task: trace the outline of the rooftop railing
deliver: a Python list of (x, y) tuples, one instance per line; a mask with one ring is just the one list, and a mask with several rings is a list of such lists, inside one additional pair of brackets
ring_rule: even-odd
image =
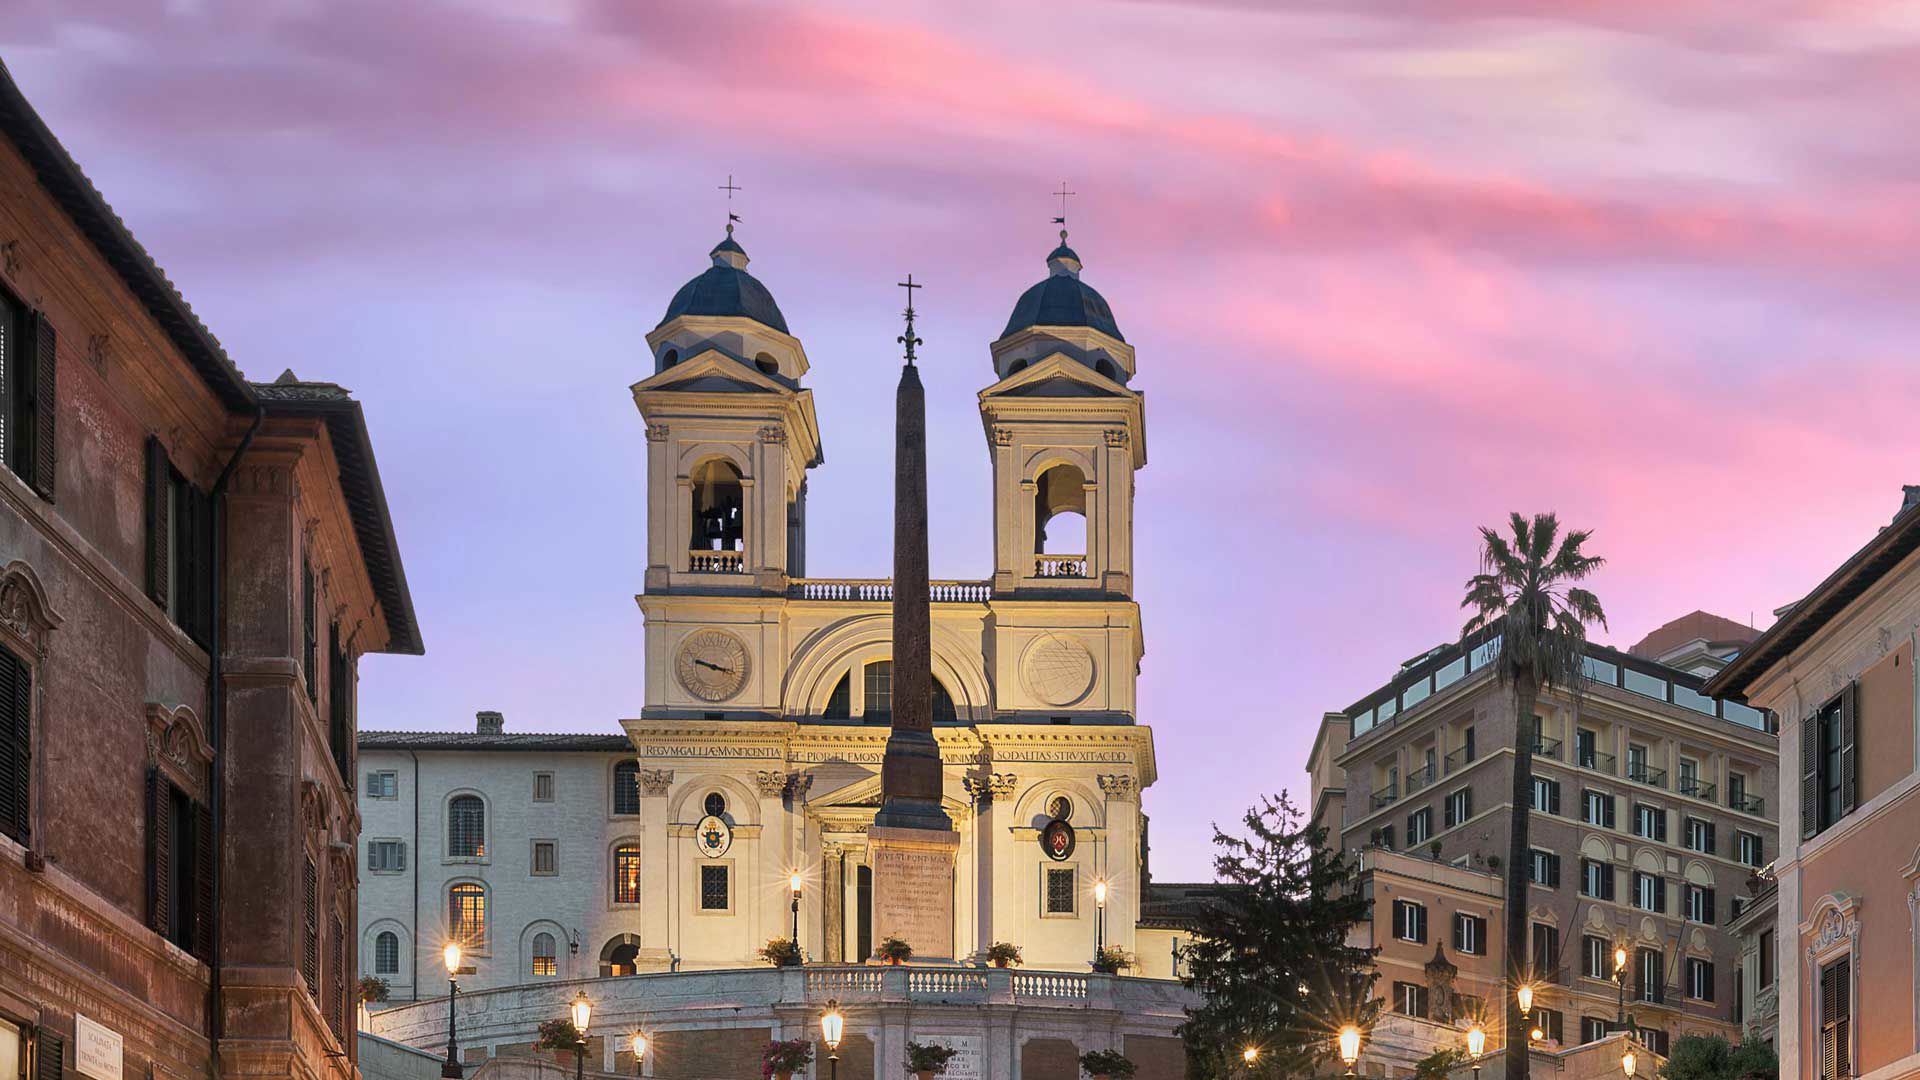
[[(889, 579), (795, 579), (789, 585), (788, 596), (797, 599), (823, 601), (853, 601), (887, 603), (893, 599), (893, 582)], [(992, 599), (992, 587), (988, 581), (932, 581), (929, 586), (929, 598), (934, 602), (980, 603)]]
[(1088, 574), (1088, 558), (1084, 555), (1044, 555), (1036, 558), (1034, 576), (1040, 578), (1086, 578)]

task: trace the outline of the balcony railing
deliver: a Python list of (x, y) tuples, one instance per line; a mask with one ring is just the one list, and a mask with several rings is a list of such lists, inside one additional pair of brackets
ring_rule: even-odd
[(1401, 796), (1397, 785), (1389, 785), (1383, 789), (1373, 794), (1370, 801), (1372, 809), (1377, 810), (1396, 802)]
[[(887, 603), (893, 599), (893, 582), (888, 579), (797, 579), (790, 583), (788, 594), (792, 598), (810, 600), (860, 601)], [(929, 584), (929, 599), (935, 602), (986, 602), (992, 598), (991, 583), (981, 581), (936, 581)]]
[(1697, 777), (1683, 778), (1679, 781), (1677, 789), (1679, 794), (1708, 801), (1714, 801), (1717, 793), (1717, 785), (1700, 779)]
[(689, 552), (689, 571), (697, 573), (744, 573), (744, 551), (694, 550)]
[(1060, 578), (1078, 579), (1088, 577), (1088, 558), (1084, 555), (1043, 555), (1036, 558), (1034, 576), (1047, 579)]
[(1474, 755), (1464, 746), (1446, 755), (1443, 760), (1443, 769), (1446, 774), (1451, 774), (1475, 760)]
[(1408, 775), (1405, 782), (1405, 793), (1409, 798), (1418, 791), (1432, 784), (1437, 778), (1436, 769), (1430, 765), (1423, 768), (1416, 770)]
[(1535, 735), (1533, 742), (1533, 755), (1558, 759), (1562, 745), (1562, 740), (1552, 738), (1541, 735)]
[(1628, 767), (1628, 779), (1634, 782), (1650, 786), (1663, 788), (1667, 786), (1667, 771), (1644, 763), (1630, 761)]
[(1592, 749), (1577, 752), (1578, 761), (1576, 763), (1579, 767), (1611, 775), (1617, 775), (1616, 771), (1617, 759), (1616, 755)]
[(1729, 804), (1730, 808), (1740, 812), (1761, 816), (1764, 812), (1764, 800), (1760, 796), (1743, 793), (1730, 794)]

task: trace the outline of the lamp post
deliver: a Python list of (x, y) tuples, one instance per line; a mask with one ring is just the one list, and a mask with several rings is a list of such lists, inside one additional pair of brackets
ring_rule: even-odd
[(1636, 1075), (1638, 1061), (1634, 1047), (1630, 1041), (1621, 1057), (1621, 1066), (1625, 1076), (1631, 1078)]
[(1617, 945), (1613, 954), (1615, 980), (1618, 984), (1619, 1001), (1618, 1005), (1617, 1026), (1623, 1030), (1626, 1024), (1625, 1003), (1625, 974), (1629, 956), (1627, 949), (1622, 945)]
[(463, 1076), (463, 1067), (458, 1056), (456, 1033), (456, 1010), (458, 986), (456, 977), (461, 961), (461, 945), (456, 941), (448, 941), (443, 950), (443, 960), (448, 973), (449, 986), (448, 1013), (448, 1035), (446, 1057), (441, 1070), (441, 1076), (446, 1080), (460, 1080)]
[(1242, 1050), (1243, 1073), (1250, 1077), (1259, 1056), (1259, 1047), (1249, 1045)]
[(1486, 1034), (1484, 1030), (1479, 1024), (1474, 1024), (1467, 1033), (1467, 1046), (1472, 1062), (1473, 1076), (1478, 1079), (1481, 1069), (1480, 1059), (1484, 1052), (1486, 1044)]
[(799, 948), (799, 912), (803, 886), (803, 880), (801, 874), (796, 870), (791, 873), (789, 879), (791, 898), (792, 924), (792, 939), (797, 952)]
[(1097, 906), (1096, 957), (1104, 950), (1104, 940), (1105, 908), (1108, 890), (1107, 882), (1103, 879), (1096, 881), (1094, 891)]
[(829, 1050), (830, 1080), (837, 1080), (837, 1049), (840, 1044), (844, 1030), (844, 1018), (835, 999), (828, 1003), (828, 1008), (821, 1018), (822, 1037)]
[(582, 989), (570, 1005), (571, 1018), (577, 1034), (576, 1053), (576, 1080), (583, 1080), (584, 1070), (584, 1059), (588, 1046), (586, 1036), (593, 1006), (594, 1005)]
[(1360, 1053), (1361, 1035), (1360, 1029), (1351, 1023), (1341, 1028), (1337, 1037), (1340, 1056), (1347, 1069), (1346, 1076), (1353, 1077), (1357, 1075), (1355, 1070)]
[(644, 1076), (644, 1059), (648, 1044), (648, 1040), (644, 1033), (636, 1032), (632, 1038), (632, 1047), (635, 1058), (636, 1076)]

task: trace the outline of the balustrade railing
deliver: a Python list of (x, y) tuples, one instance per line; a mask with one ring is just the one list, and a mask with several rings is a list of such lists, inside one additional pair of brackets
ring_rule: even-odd
[(857, 995), (881, 993), (882, 985), (882, 970), (878, 968), (829, 968), (806, 970), (808, 997), (850, 998)]
[(744, 573), (744, 551), (694, 550), (689, 552), (689, 571), (699, 573)]
[(1405, 786), (1405, 794), (1410, 797), (1418, 791), (1433, 783), (1437, 777), (1435, 768), (1430, 765), (1412, 772), (1406, 777)]
[(1013, 992), (1016, 998), (1063, 999), (1075, 1000), (1084, 999), (1088, 996), (1088, 977), (1082, 974), (1035, 972), (1015, 972), (1012, 977)]
[(1034, 576), (1041, 578), (1084, 578), (1088, 576), (1088, 558), (1083, 555), (1043, 555), (1036, 558)]
[(1654, 767), (1641, 762), (1634, 762), (1630, 761), (1628, 767), (1628, 779), (1634, 782), (1656, 787), (1666, 787), (1668, 774), (1666, 770)]
[(1713, 801), (1717, 793), (1717, 785), (1700, 779), (1696, 777), (1682, 778), (1679, 782), (1677, 790), (1682, 795), (1709, 801)]
[(983, 995), (987, 989), (987, 977), (984, 972), (946, 969), (908, 969), (908, 992), (910, 997), (942, 997)]
[[(877, 602), (891, 602), (893, 595), (893, 582), (887, 579), (797, 579), (790, 584), (788, 595), (796, 599)], [(929, 584), (929, 599), (934, 602), (983, 603), (992, 599), (992, 584), (981, 581), (936, 581)]]

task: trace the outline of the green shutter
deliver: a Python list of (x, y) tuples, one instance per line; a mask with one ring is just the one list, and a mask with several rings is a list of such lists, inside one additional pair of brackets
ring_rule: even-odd
[(1840, 715), (1841, 730), (1840, 737), (1840, 787), (1842, 804), (1839, 812), (1844, 816), (1856, 809), (1858, 780), (1856, 764), (1857, 704), (1858, 682), (1848, 684), (1842, 695)]
[(1809, 840), (1820, 831), (1820, 715), (1817, 711), (1808, 714), (1800, 723), (1800, 839)]

